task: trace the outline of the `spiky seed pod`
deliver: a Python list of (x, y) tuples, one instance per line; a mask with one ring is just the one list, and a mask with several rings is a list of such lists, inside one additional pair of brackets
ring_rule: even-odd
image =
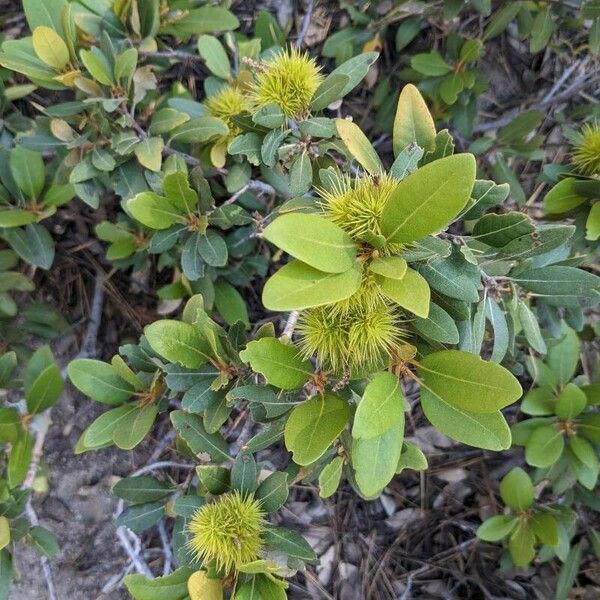
[(245, 496), (235, 491), (221, 496), (213, 502), (202, 506), (193, 516), (188, 526), (188, 530), (191, 535), (188, 545), (197, 558), (205, 562), (213, 561), (219, 571), (229, 573), (236, 567), (257, 559), (262, 547), (262, 534), (265, 522), (260, 502), (249, 495)]
[[(353, 180), (348, 177), (341, 179), (338, 187), (331, 192), (320, 188), (319, 193), (322, 199), (321, 205), (331, 220), (356, 240), (365, 240), (367, 235), (381, 235), (381, 216), (388, 201), (398, 185), (398, 181), (386, 175), (374, 177), (367, 177)], [(403, 249), (401, 244), (386, 244), (382, 251), (391, 253), (395, 253)]]
[(239, 127), (234, 123), (232, 118), (245, 111), (250, 112), (252, 104), (248, 95), (238, 88), (234, 86), (229, 85), (224, 87), (218, 92), (204, 101), (210, 115), (221, 119), (227, 124), (231, 136), (237, 135), (240, 131)]
[(587, 123), (582, 126), (579, 135), (578, 140), (574, 143), (572, 157), (573, 163), (583, 175), (600, 175), (600, 124), (596, 123), (593, 124)]
[(278, 105), (287, 117), (294, 118), (308, 113), (311, 100), (315, 92), (323, 80), (320, 70), (314, 59), (294, 48), (290, 48), (281, 52), (263, 64), (255, 73), (255, 83), (253, 87), (253, 101), (258, 108), (270, 103)]
[(403, 333), (398, 324), (398, 316), (394, 307), (386, 302), (376, 302), (374, 306), (359, 300), (347, 304), (344, 308), (328, 306), (319, 307), (302, 312), (297, 328), (300, 346), (305, 357), (316, 357), (324, 368), (329, 368), (339, 374), (347, 370), (351, 373), (358, 373), (366, 369), (382, 368), (386, 358), (402, 341)]

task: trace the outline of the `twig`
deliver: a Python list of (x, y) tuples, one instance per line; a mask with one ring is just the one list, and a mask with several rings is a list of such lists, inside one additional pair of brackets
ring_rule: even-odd
[(584, 60), (576, 61), (566, 69), (560, 77), (554, 84), (548, 93), (544, 97), (542, 101), (545, 102), (549, 101), (558, 91), (571, 75), (575, 71), (579, 68), (584, 68), (591, 57), (587, 56)]
[(96, 356), (96, 347), (98, 334), (101, 322), (105, 289), (104, 291), (105, 274), (99, 272), (96, 276), (95, 282), (94, 295), (93, 295), (88, 325), (80, 351), (76, 358), (84, 358)]
[(173, 555), (171, 550), (170, 545), (165, 526), (164, 520), (161, 520), (158, 524), (158, 531), (164, 555), (163, 576), (168, 575), (171, 571)]
[(283, 331), (282, 336), (291, 339), (298, 320), (300, 315), (300, 311), (292, 311), (289, 315), (287, 320)]
[(300, 49), (303, 43), (309, 27), (311, 22), (312, 14), (314, 6), (314, 0), (308, 0), (306, 12), (303, 18), (301, 30), (295, 45), (297, 49)]

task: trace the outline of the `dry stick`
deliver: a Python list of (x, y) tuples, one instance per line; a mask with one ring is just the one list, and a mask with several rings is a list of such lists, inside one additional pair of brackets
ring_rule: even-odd
[(298, 320), (300, 313), (299, 311), (292, 311), (289, 315), (282, 334), (282, 337), (287, 337), (291, 339)]
[(300, 33), (295, 45), (297, 49), (300, 49), (303, 43), (305, 37), (308, 31), (310, 24), (313, 10), (314, 6), (314, 0), (309, 0), (307, 6), (306, 12), (304, 16)]
[[(97, 274), (88, 326), (81, 349), (76, 358), (82, 358), (95, 355), (96, 342), (101, 319), (104, 294), (104, 274)], [(51, 424), (51, 407), (41, 415), (37, 425), (37, 432), (32, 452), (32, 456), (26, 476), (21, 489), (31, 489), (33, 485), (43, 452), (43, 446)], [(56, 600), (57, 598), (50, 565), (47, 557), (42, 555), (40, 559), (48, 590), (49, 600)], [(39, 519), (31, 503), (31, 496), (26, 504), (26, 513), (31, 526), (39, 526)], [(62, 369), (61, 375), (66, 378), (66, 369)]]

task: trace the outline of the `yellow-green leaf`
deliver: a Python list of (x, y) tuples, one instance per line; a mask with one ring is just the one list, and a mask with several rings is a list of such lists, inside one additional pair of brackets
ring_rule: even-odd
[(294, 257), (314, 268), (329, 273), (341, 273), (351, 268), (356, 260), (356, 247), (352, 239), (346, 232), (330, 221), (320, 216), (312, 214), (291, 213), (283, 215), (274, 220), (263, 232), (263, 237)]
[(350, 409), (345, 400), (332, 394), (325, 394), (324, 396), (316, 395), (295, 408), (290, 415), (285, 427), (285, 445), (293, 454), (294, 463), (301, 465), (308, 465), (319, 459), (343, 430), (350, 416)]
[(223, 600), (223, 588), (220, 580), (216, 579), (210, 579), (204, 571), (198, 571), (191, 575), (188, 581), (188, 592), (191, 600)]
[(393, 129), (393, 149), (395, 157), (405, 148), (411, 144), (415, 144), (428, 151), (434, 151), (436, 131), (433, 119), (425, 102), (418, 89), (413, 84), (408, 84), (402, 89), (398, 102)]
[(458, 154), (434, 161), (417, 170), (399, 183), (383, 211), (381, 221), (382, 232), (390, 242), (405, 243), (414, 241), (441, 230), (454, 219), (469, 201), (475, 180), (476, 168), (475, 160), (473, 154)]
[(344, 119), (336, 119), (336, 127), (339, 135), (350, 153), (361, 165), (369, 174), (381, 173), (383, 169), (381, 162), (375, 150), (361, 129), (354, 122)]
[(377, 276), (376, 281), (384, 294), (399, 305), (420, 317), (427, 318), (429, 314), (430, 302), (430, 288), (426, 280), (416, 271), (408, 267), (402, 279), (394, 279), (382, 276)]
[(67, 45), (59, 35), (52, 29), (46, 26), (35, 27), (33, 32), (32, 39), (34, 50), (38, 57), (47, 65), (57, 70), (61, 70), (69, 63), (69, 53)]
[(329, 304), (343, 300), (351, 296), (360, 286), (362, 278), (360, 270), (354, 267), (342, 273), (326, 273), (313, 268), (298, 260), (293, 260), (278, 271), (267, 281), (263, 290), (262, 300), (265, 307), (270, 310), (280, 311), (297, 310)]

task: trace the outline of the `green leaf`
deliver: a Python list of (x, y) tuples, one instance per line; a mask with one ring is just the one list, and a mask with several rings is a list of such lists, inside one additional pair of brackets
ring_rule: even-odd
[(60, 549), (58, 542), (55, 535), (52, 532), (45, 528), (40, 526), (35, 526), (30, 529), (29, 534), (32, 544), (38, 552), (40, 552), (49, 558), (53, 558), (59, 553)]
[(365, 170), (369, 174), (374, 175), (383, 172), (383, 166), (375, 150), (366, 136), (358, 126), (350, 120), (344, 119), (336, 119), (335, 123), (337, 131), (349, 152)]
[(114, 405), (123, 403), (134, 394), (135, 390), (129, 383), (121, 378), (110, 364), (95, 359), (75, 359), (68, 366), (68, 376), (75, 387), (85, 395), (101, 403)]
[(341, 93), (338, 97), (340, 98), (344, 96), (354, 89), (367, 74), (371, 66), (377, 59), (379, 55), (377, 52), (368, 52), (366, 53), (361, 53), (346, 61), (338, 67), (329, 75), (327, 79), (332, 78), (337, 75), (342, 75), (347, 76), (348, 80)]
[(6, 549), (0, 550), (0, 600), (8, 600), (13, 574), (12, 556)]
[(554, 600), (567, 600), (569, 596), (576, 578), (577, 578), (582, 557), (582, 548), (581, 543), (577, 543), (569, 549), (568, 554), (560, 571), (555, 592)]
[(169, 201), (169, 199), (158, 195), (153, 192), (146, 191), (138, 194), (126, 202), (127, 209), (134, 218), (144, 225), (152, 229), (161, 230), (167, 229), (176, 223), (184, 221), (184, 213), (180, 207), (175, 205)]
[(533, 485), (530, 478), (524, 470), (520, 468), (514, 468), (500, 481), (500, 494), (505, 505), (517, 512), (522, 512), (526, 510), (533, 504), (534, 498), (534, 492)]
[(574, 455), (585, 465), (592, 470), (598, 473), (599, 462), (594, 447), (585, 439), (576, 435), (570, 438), (570, 448)]
[(326, 394), (322, 397), (315, 396), (296, 407), (291, 413), (286, 424), (284, 437), (286, 448), (293, 453), (294, 463), (301, 465), (309, 465), (321, 457), (343, 430), (350, 416), (350, 410), (346, 401), (339, 397), (332, 394)]
[(55, 255), (54, 242), (51, 235), (45, 227), (37, 223), (33, 223), (26, 226), (25, 230), (21, 229), (9, 229), (3, 232), (2, 236), (16, 253), (25, 261), (33, 265), (41, 268), (47, 270), (51, 268)]
[(321, 111), (333, 102), (339, 99), (344, 95), (344, 91), (350, 81), (347, 75), (340, 73), (336, 74), (332, 73), (326, 77), (316, 90), (311, 102), (311, 111), (316, 112)]
[(525, 449), (525, 457), (528, 464), (532, 466), (543, 468), (548, 467), (555, 463), (561, 457), (564, 447), (564, 439), (563, 432), (556, 429), (554, 425), (543, 425), (534, 430), (526, 444)]
[(458, 154), (432, 162), (419, 169), (400, 182), (388, 201), (382, 213), (381, 222), (382, 232), (390, 242), (405, 243), (417, 240), (431, 233), (437, 232), (450, 223), (459, 213), (469, 200), (475, 179), (475, 160), (472, 154)]
[(556, 25), (553, 19), (551, 7), (548, 7), (538, 12), (533, 22), (530, 41), (530, 52), (534, 54), (546, 48), (555, 29)]
[(215, 298), (214, 302), (217, 310), (224, 320), (229, 325), (233, 325), (240, 320), (249, 329), (250, 323), (246, 304), (240, 293), (231, 285), (224, 281), (217, 281), (214, 285)]
[(407, 268), (407, 262), (403, 258), (396, 256), (385, 256), (371, 260), (368, 267), (369, 271), (388, 278), (398, 280), (402, 280), (406, 274)]
[(60, 36), (52, 28), (45, 26), (40, 26), (33, 29), (32, 40), (34, 50), (38, 57), (47, 65), (58, 71), (62, 70), (69, 62), (70, 59), (68, 47)]
[(403, 278), (399, 280), (381, 276), (377, 276), (376, 280), (381, 290), (385, 295), (403, 308), (408, 310), (419, 317), (425, 318), (429, 315), (430, 305), (430, 289), (426, 280), (416, 271), (408, 267)]
[(134, 153), (141, 165), (152, 171), (156, 172), (160, 171), (162, 163), (162, 153), (164, 146), (164, 140), (160, 137), (147, 137), (140, 141), (134, 148)]
[(173, 320), (159, 320), (147, 326), (144, 331), (144, 335), (154, 351), (170, 362), (178, 363), (189, 368), (196, 368), (210, 360), (210, 347), (207, 340), (196, 327), (184, 322)]
[(404, 441), (400, 458), (396, 469), (396, 473), (401, 473), (405, 468), (421, 471), (428, 468), (428, 462), (426, 457), (420, 448), (410, 442)]
[(185, 600), (188, 596), (188, 580), (195, 570), (187, 567), (181, 567), (169, 575), (152, 579), (139, 574), (127, 575), (124, 580), (125, 585), (130, 595), (136, 600)]
[(337, 274), (325, 273), (313, 268), (298, 260), (293, 260), (278, 271), (268, 280), (263, 289), (262, 301), (266, 309), (277, 311), (283, 311), (296, 310), (329, 304), (343, 300), (353, 295), (360, 286), (362, 279), (361, 271), (354, 267), (342, 273)]
[(495, 12), (485, 28), (482, 41), (485, 42), (497, 36), (505, 30), (508, 25), (515, 17), (524, 4), (520, 1), (514, 1), (508, 3)]
[(352, 239), (346, 232), (330, 221), (320, 216), (312, 214), (290, 213), (277, 218), (263, 231), (263, 237), (297, 259), (318, 270), (329, 273), (341, 273), (351, 268), (356, 260), (356, 247)]
[(204, 60), (208, 69), (217, 77), (227, 80), (231, 78), (231, 71), (228, 57), (224, 47), (216, 37), (209, 35), (202, 35), (198, 38), (197, 45), (199, 54)]
[(531, 527), (536, 536), (542, 543), (555, 548), (559, 543), (559, 534), (556, 519), (551, 514), (544, 512), (537, 512), (530, 521)]
[(178, 434), (185, 442), (192, 452), (197, 455), (207, 453), (215, 463), (220, 463), (229, 460), (229, 448), (227, 443), (221, 434), (217, 433), (208, 434), (202, 423), (200, 416), (183, 411), (175, 410), (170, 413), (171, 421)]
[(524, 301), (520, 300), (517, 307), (517, 313), (525, 334), (527, 340), (534, 350), (541, 354), (545, 354), (547, 351), (547, 346), (539, 326), (537, 319), (531, 310)]
[(135, 533), (140, 533), (158, 523), (164, 515), (164, 506), (162, 502), (152, 502), (133, 506), (128, 508), (116, 518), (116, 525), (126, 527)]
[(485, 520), (479, 527), (476, 532), (477, 537), (483, 541), (496, 542), (501, 540), (508, 536), (518, 523), (518, 518), (512, 515), (496, 515)]
[(10, 171), (14, 179), (17, 186), (28, 199), (35, 200), (40, 198), (44, 187), (45, 173), (45, 169), (42, 157), (39, 153), (28, 149), (21, 145), (17, 145), (10, 153), (9, 162)]
[(313, 175), (311, 160), (308, 152), (304, 151), (294, 160), (289, 171), (290, 183), (290, 193), (295, 196), (300, 196), (306, 193), (311, 187)]
[(110, 86), (114, 85), (111, 65), (106, 57), (99, 48), (93, 46), (91, 50), (82, 49), (80, 52), (80, 57), (82, 62), (94, 80), (104, 85)]
[(33, 439), (27, 430), (21, 430), (19, 435), (16, 440), (12, 445), (8, 461), (7, 474), (8, 484), (10, 488), (15, 488), (23, 482), (27, 474), (31, 462), (33, 447)]
[(137, 409), (136, 404), (127, 404), (108, 411), (104, 413), (94, 420), (86, 429), (81, 436), (76, 449), (76, 454), (91, 449), (99, 448), (110, 444), (112, 440), (112, 435), (121, 420), (125, 419), (131, 412)]
[(116, 496), (132, 504), (154, 502), (164, 498), (173, 492), (173, 489), (164, 484), (153, 477), (147, 476), (133, 476), (124, 478), (119, 481), (113, 486), (112, 491)]
[[(597, 202), (592, 205), (586, 222), (586, 239), (592, 241), (598, 240), (600, 237), (600, 203)], [(600, 23), (600, 19), (598, 22)]]
[(285, 344), (275, 338), (265, 337), (258, 340), (252, 341), (247, 345), (246, 349), (240, 352), (240, 359), (251, 365), (253, 371), (261, 373), (270, 384), (282, 389), (298, 389), (308, 382), (313, 372), (310, 361), (302, 358), (298, 349), (294, 346)]
[(129, 48), (118, 54), (115, 60), (114, 71), (115, 78), (118, 82), (123, 79), (127, 87), (129, 86), (137, 65), (138, 57), (138, 52), (136, 48)]
[(261, 501), (261, 505), (264, 510), (269, 513), (275, 512), (284, 505), (289, 495), (288, 481), (288, 473), (276, 472), (271, 474), (261, 482), (255, 494), (255, 498)]
[(239, 587), (232, 598), (232, 600), (287, 600), (287, 595), (285, 589), (279, 584), (279, 580), (275, 581), (264, 575), (260, 574), (251, 577), (253, 578)]
[(198, 251), (206, 263), (215, 267), (222, 267), (226, 265), (228, 256), (227, 246), (224, 239), (217, 233), (211, 229), (206, 232), (206, 235), (199, 234), (198, 239)]
[(411, 59), (410, 63), (412, 68), (418, 72), (428, 76), (433, 76), (433, 77), (445, 75), (451, 71), (451, 67), (445, 61), (437, 50), (427, 53), (422, 53), (414, 55)]
[(158, 411), (158, 406), (154, 404), (150, 404), (145, 406), (136, 408), (123, 416), (113, 430), (112, 439), (117, 447), (124, 450), (130, 450), (139, 444), (149, 432), (153, 425)]
[(553, 265), (533, 269), (514, 275), (513, 279), (516, 284), (528, 291), (534, 296), (540, 298), (549, 305), (562, 307), (589, 306), (597, 303), (600, 298), (597, 288), (600, 284), (600, 279), (593, 274), (574, 267)]
[(402, 88), (399, 98), (393, 128), (393, 145), (394, 155), (398, 156), (406, 147), (415, 144), (425, 150), (433, 151), (435, 144), (436, 128), (430, 112), (422, 96), (416, 87), (410, 83)]
[(0, 441), (13, 443), (17, 438), (22, 427), (20, 415), (16, 409), (12, 408), (0, 408)]
[(319, 475), (319, 495), (323, 498), (328, 498), (332, 496), (338, 488), (342, 475), (344, 463), (344, 459), (340, 456), (336, 456), (333, 460), (324, 467)]
[(398, 428), (403, 428), (404, 420), (404, 398), (397, 377), (387, 372), (382, 372), (376, 374), (367, 386), (356, 411), (352, 431), (352, 437), (356, 439), (370, 439), (380, 436), (393, 427)]
[(501, 412), (497, 411), (493, 413), (478, 413), (467, 411), (447, 402), (441, 397), (422, 386), (420, 391), (421, 399), (421, 406), (426, 417), (438, 430), (455, 440), (474, 447), (492, 450), (504, 450), (509, 448), (511, 444), (511, 435), (510, 430)]
[(521, 521), (516, 528), (510, 537), (508, 546), (511, 557), (516, 567), (523, 567), (528, 566), (535, 556), (535, 536), (532, 530), (525, 521)]
[(564, 421), (570, 420), (578, 416), (585, 408), (587, 404), (587, 399), (585, 394), (582, 389), (572, 383), (568, 383), (561, 391), (556, 402), (555, 413), (558, 417)]
[(573, 184), (576, 182), (576, 178), (567, 177), (556, 184), (547, 194), (544, 199), (543, 204), (545, 212), (551, 214), (559, 214), (567, 212), (580, 205), (587, 199), (575, 192)]
[(47, 409), (57, 401), (64, 388), (64, 382), (58, 365), (52, 363), (45, 368), (35, 379), (31, 385), (27, 390), (25, 396), (27, 409), (30, 414), (37, 414)]
[(219, 136), (225, 136), (229, 134), (229, 129), (226, 123), (219, 118), (208, 116), (200, 116), (192, 119), (181, 125), (174, 130), (169, 140), (170, 145), (175, 140), (181, 143), (200, 143), (208, 141), (212, 138)]
[(450, 405), (466, 411), (478, 413), (493, 413), (516, 401), (523, 393), (518, 381), (508, 370), (493, 362), (488, 362), (473, 354), (456, 350), (443, 350), (425, 356), (416, 367), (422, 379), (422, 386)]
[(473, 237), (479, 241), (494, 247), (499, 248), (505, 246), (513, 240), (533, 232), (535, 228), (528, 216), (522, 213), (516, 212), (510, 212), (503, 214), (487, 214), (477, 221), (473, 229)]
[(252, 115), (252, 121), (257, 124), (272, 129), (282, 127), (286, 121), (286, 116), (278, 105), (274, 103), (268, 103)]
[(231, 484), (232, 488), (244, 494), (249, 494), (255, 492), (258, 486), (258, 468), (254, 457), (249, 453), (239, 452), (234, 461), (231, 471)]
[(173, 25), (161, 26), (161, 32), (177, 36), (181, 36), (198, 35), (204, 33), (215, 33), (237, 29), (241, 24), (234, 14), (225, 8), (217, 6), (203, 6), (186, 11), (184, 19), (175, 20)]
[(443, 309), (434, 303), (431, 303), (428, 317), (425, 319), (417, 317), (413, 321), (413, 326), (417, 332), (426, 338), (445, 344), (457, 344), (459, 341), (459, 333), (455, 323), (451, 316)]
[(150, 134), (164, 134), (189, 121), (190, 119), (189, 115), (171, 108), (163, 108), (154, 113), (149, 129)]
[(551, 371), (556, 377), (556, 381), (558, 385), (565, 385), (572, 379), (576, 371), (580, 356), (580, 344), (579, 339), (575, 331), (569, 327), (563, 322), (561, 326), (561, 340), (556, 344), (550, 347), (547, 357), (547, 364)]
[(296, 532), (283, 527), (269, 527), (264, 531), (263, 538), (266, 546), (283, 553), (289, 557), (293, 558), (306, 562), (315, 562), (316, 556), (308, 542), (300, 535)]
[(64, 8), (67, 4), (67, 0), (47, 0), (41, 5), (38, 0), (23, 0), (22, 4), (29, 27), (32, 31), (39, 26), (47, 26), (62, 35), (63, 31), (61, 18)]
[(21, 209), (12, 208), (7, 210), (0, 210), (0, 227), (17, 227), (37, 222), (37, 216), (32, 212)]

